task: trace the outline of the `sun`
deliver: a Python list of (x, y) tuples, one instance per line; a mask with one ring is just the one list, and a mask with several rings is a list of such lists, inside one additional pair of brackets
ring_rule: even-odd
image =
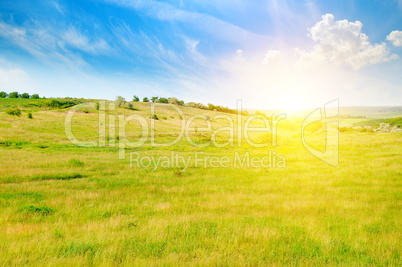
[(290, 111), (294, 112), (302, 109), (304, 106), (303, 100), (300, 98), (293, 97), (289, 97), (285, 99), (282, 104), (282, 108), (288, 111)]

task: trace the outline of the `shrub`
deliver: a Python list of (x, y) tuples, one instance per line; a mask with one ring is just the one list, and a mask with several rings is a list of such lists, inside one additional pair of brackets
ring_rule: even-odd
[(160, 103), (169, 103), (167, 98), (162, 97), (158, 99), (160, 100)]
[(34, 94), (30, 97), (33, 99), (39, 99), (40, 98), (38, 94)]
[(174, 97), (170, 97), (168, 100), (168, 103), (171, 104), (178, 105), (179, 104), (179, 100), (178, 99)]
[(15, 107), (16, 108), (8, 108), (6, 111), (7, 114), (10, 115), (21, 116), (21, 110), (19, 108)]
[(9, 94), (9, 98), (19, 98), (19, 96), (18, 92), (13, 92)]
[(98, 110), (100, 109), (100, 105), (98, 101), (95, 105), (95, 109)]
[(128, 103), (128, 108), (131, 110), (133, 110), (133, 104), (132, 103)]
[(33, 118), (32, 114), (33, 113), (29, 112), (28, 111), (27, 116), (30, 120), (31, 119)]
[(6, 98), (8, 94), (6, 92), (2, 91), (0, 93), (0, 98)]
[(135, 102), (139, 102), (139, 97), (135, 95), (134, 94), (133, 101)]
[(157, 114), (155, 114), (151, 116), (151, 119), (158, 120), (160, 119), (158, 118)]
[(158, 99), (160, 97), (152, 97), (151, 100), (154, 104)]
[(25, 99), (29, 99), (30, 97), (31, 96), (27, 93), (23, 93), (22, 95), (21, 93), (21, 98)]
[(76, 105), (80, 103), (80, 101), (76, 100), (61, 100), (51, 99), (53, 100), (49, 100), (45, 101), (44, 106), (50, 107), (53, 108), (67, 108)]
[(200, 103), (190, 102), (185, 105), (195, 108), (203, 109), (207, 109), (208, 108), (204, 105)]
[(86, 109), (82, 111), (86, 114), (89, 113), (89, 110)]
[(144, 97), (143, 100), (143, 102), (149, 102), (149, 99), (146, 97)]
[(182, 105), (183, 106), (185, 104), (183, 100), (179, 100), (181, 101), (178, 101), (178, 105)]
[(125, 97), (124, 99), (122, 96), (117, 96), (115, 101), (117, 106), (117, 107), (121, 107), (125, 105), (126, 103)]

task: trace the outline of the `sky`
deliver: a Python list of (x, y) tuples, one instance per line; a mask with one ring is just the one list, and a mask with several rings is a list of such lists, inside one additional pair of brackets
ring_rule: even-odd
[(389, 106), (402, 104), (402, 0), (340, 0), (336, 1), (300, 0), (163, 0), (1, 0), (0, 5), (0, 91), (37, 93), (47, 97), (80, 97), (112, 100), (119, 95), (131, 101), (134, 95), (141, 97), (176, 97), (187, 102), (211, 103), (235, 108), (238, 99), (243, 101), (243, 107), (257, 109), (269, 109), (284, 108), (290, 109), (320, 107), (338, 98), (341, 106)]

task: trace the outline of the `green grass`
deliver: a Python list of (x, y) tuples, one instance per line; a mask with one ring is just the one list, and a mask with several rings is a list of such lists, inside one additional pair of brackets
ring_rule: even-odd
[[(280, 124), (278, 147), (254, 148), (246, 144), (241, 147), (218, 148), (211, 146), (204, 148), (194, 147), (183, 141), (172, 147), (163, 148), (153, 147), (148, 141), (141, 147), (128, 150), (144, 156), (169, 156), (172, 151), (184, 156), (189, 156), (198, 151), (208, 156), (233, 156), (234, 152), (265, 155), (269, 149), (287, 157), (287, 168), (203, 168), (192, 163), (184, 172), (179, 168), (171, 167), (155, 169), (153, 164), (148, 168), (130, 168), (129, 158), (118, 160), (118, 149), (109, 143), (104, 147), (78, 147), (70, 143), (64, 132), (65, 110), (23, 106), (32, 101), (19, 99), (7, 104), (21, 107), (23, 114), (35, 108), (33, 119), (5, 114), (6, 107), (0, 109), (0, 265), (64, 265), (103, 266), (162, 265), (166, 266), (189, 265), (231, 266), (244, 265), (301, 265), (305, 266), (332, 265), (352, 265), (401, 266), (401, 259), (402, 135), (398, 133), (379, 134), (355, 132), (340, 133), (340, 163), (338, 167), (332, 167), (312, 156), (302, 145), (299, 137), (300, 129), (298, 122), (287, 120)], [(166, 142), (176, 139), (180, 116), (167, 106), (158, 110), (156, 114), (167, 118), (155, 121), (157, 142)], [(73, 133), (81, 140), (97, 140), (98, 118), (95, 108), (88, 113), (80, 112), (74, 116)], [(126, 115), (140, 114), (150, 122), (150, 103), (134, 103), (137, 110), (117, 109), (110, 114)], [(213, 129), (225, 126), (225, 120), (215, 121), (212, 116), (222, 113), (183, 107), (185, 117), (201, 113), (210, 116)], [(210, 141), (210, 134), (199, 132), (206, 122), (196, 121), (198, 132), (191, 132), (191, 138), (201, 144)], [(140, 136), (139, 124), (129, 123), (128, 139), (135, 140)], [(322, 148), (322, 137), (310, 132), (308, 141)], [(267, 136), (256, 134), (254, 140), (265, 140)], [(222, 133), (219, 140), (225, 141), (226, 133)]]
[(376, 127), (380, 125), (380, 123), (387, 123), (391, 125), (392, 126), (397, 126), (400, 128), (402, 128), (402, 117), (395, 117), (397, 118), (385, 119), (373, 119), (361, 121), (352, 124), (355, 126), (376, 126)]

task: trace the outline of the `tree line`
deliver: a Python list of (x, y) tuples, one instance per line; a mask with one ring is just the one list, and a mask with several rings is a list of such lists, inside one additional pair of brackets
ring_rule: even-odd
[[(230, 108), (218, 105), (214, 105), (210, 103), (207, 105), (201, 104), (203, 103), (190, 102), (186, 103), (182, 100), (179, 100), (175, 97), (171, 97), (167, 98), (163, 97), (159, 97), (155, 96), (156, 97), (152, 97), (149, 99), (148, 97), (144, 97), (142, 102), (164, 103), (185, 106), (202, 109), (209, 110), (218, 111), (227, 113), (238, 114), (238, 111), (234, 109), (230, 109)], [(120, 104), (124, 102), (125, 104), (125, 100), (122, 96), (118, 96), (116, 100)], [(139, 96), (134, 95), (133, 98), (133, 102), (139, 102), (140, 100)], [(249, 115), (247, 111), (242, 111), (241, 114), (246, 116)], [(120, 105), (118, 104), (118, 106), (122, 106)]]
[(3, 91), (1, 91), (0, 94), (0, 98), (14, 98), (31, 99), (38, 99), (40, 98), (38, 94), (33, 94), (31, 95), (27, 93), (23, 93), (21, 94), (17, 92), (12, 92), (8, 94), (7, 92)]

